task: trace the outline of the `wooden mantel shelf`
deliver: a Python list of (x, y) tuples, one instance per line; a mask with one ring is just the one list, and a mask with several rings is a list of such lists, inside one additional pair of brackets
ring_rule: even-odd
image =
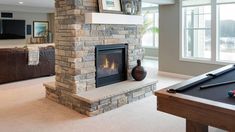
[(88, 24), (119, 24), (124, 25), (122, 24), (129, 25), (142, 25), (143, 23), (143, 16), (135, 15), (130, 15), (118, 14), (102, 13), (86, 13), (85, 16), (85, 23)]

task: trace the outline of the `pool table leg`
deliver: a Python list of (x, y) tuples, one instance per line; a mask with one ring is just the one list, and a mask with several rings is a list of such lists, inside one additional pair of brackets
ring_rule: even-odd
[(186, 119), (186, 132), (208, 132), (208, 126), (203, 124), (198, 123), (190, 120)]

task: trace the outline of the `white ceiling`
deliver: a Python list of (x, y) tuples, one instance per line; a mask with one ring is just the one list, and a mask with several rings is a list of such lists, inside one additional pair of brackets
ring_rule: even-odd
[[(54, 8), (54, 4), (55, 0), (0, 0), (0, 4), (9, 5), (20, 5), (19, 2), (24, 2), (24, 4), (20, 6), (40, 7), (53, 8)], [(165, 4), (174, 3), (174, 0), (141, 0), (144, 2), (149, 2), (157, 4)]]
[[(13, 11), (28, 12), (45, 13), (50, 13), (54, 12), (54, 4), (55, 0), (0, 0), (0, 10), (3, 11)], [(21, 2), (25, 2), (22, 5), (18, 3)]]
[(9, 5), (20, 5), (19, 2), (24, 2), (24, 4), (20, 6), (25, 6), (36, 7), (43, 7), (50, 8), (54, 8), (54, 4), (55, 0), (0, 0), (0, 4)]
[[(0, 10), (3, 11), (16, 11), (33, 12), (37, 12), (50, 13), (54, 12), (54, 6), (55, 0), (0, 0)], [(170, 4), (174, 3), (174, 0), (141, 0), (144, 2), (149, 2), (157, 4)], [(19, 4), (19, 2), (23, 2), (23, 5)]]

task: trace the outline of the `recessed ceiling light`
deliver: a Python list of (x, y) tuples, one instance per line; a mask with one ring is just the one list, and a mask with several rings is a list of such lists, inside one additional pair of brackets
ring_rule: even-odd
[(24, 2), (20, 1), (21, 2), (17, 2), (20, 4), (24, 4)]

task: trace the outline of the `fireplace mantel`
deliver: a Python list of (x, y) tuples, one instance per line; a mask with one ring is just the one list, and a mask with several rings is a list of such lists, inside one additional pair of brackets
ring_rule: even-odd
[(143, 25), (143, 16), (135, 15), (130, 15), (118, 14), (102, 13), (86, 13), (85, 16), (85, 23), (88, 24), (112, 24), (129, 25)]

